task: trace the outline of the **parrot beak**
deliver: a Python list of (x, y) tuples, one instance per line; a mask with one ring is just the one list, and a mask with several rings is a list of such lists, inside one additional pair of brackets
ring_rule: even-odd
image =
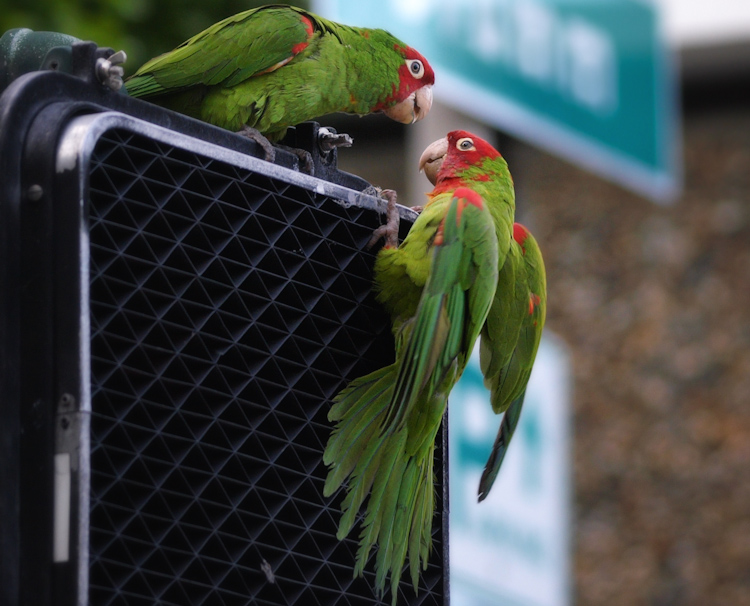
[(414, 122), (416, 122), (428, 115), (432, 105), (433, 97), (432, 86), (429, 85), (415, 91), (414, 114), (415, 112)]
[(431, 143), (423, 152), (419, 160), (419, 171), (424, 170), (425, 175), (434, 186), (437, 179), (437, 174), (448, 151), (448, 139), (445, 137)]
[(388, 117), (398, 122), (406, 124), (411, 124), (420, 120), (429, 113), (432, 103), (433, 96), (431, 84), (423, 87), (412, 93), (405, 99), (397, 104), (387, 109), (383, 110)]

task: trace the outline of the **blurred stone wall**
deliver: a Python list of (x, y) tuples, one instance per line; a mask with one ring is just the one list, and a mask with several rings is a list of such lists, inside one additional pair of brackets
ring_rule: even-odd
[(750, 605), (750, 105), (746, 111), (702, 111), (684, 116), (685, 192), (673, 206), (660, 207), (527, 146), (513, 145), (510, 160), (525, 221), (536, 235), (546, 259), (549, 288), (548, 324), (571, 348), (574, 376), (574, 603), (581, 606), (688, 605)]

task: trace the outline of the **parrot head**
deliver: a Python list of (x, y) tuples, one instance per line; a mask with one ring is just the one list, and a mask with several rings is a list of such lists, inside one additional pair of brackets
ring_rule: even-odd
[(437, 186), (443, 181), (457, 176), (470, 167), (480, 165), (484, 159), (501, 157), (500, 153), (486, 141), (466, 131), (457, 130), (449, 133), (445, 137), (430, 144), (421, 155), (419, 162), (419, 169), (424, 171), (427, 178), (432, 184)]
[(398, 71), (398, 80), (394, 87), (394, 93), (375, 110), (381, 110), (391, 119), (406, 124), (417, 122), (426, 116), (430, 110), (433, 98), (432, 89), (435, 79), (434, 71), (425, 58), (417, 51), (410, 47), (401, 45), (397, 40), (393, 45), (395, 52), (399, 54), (402, 61)]

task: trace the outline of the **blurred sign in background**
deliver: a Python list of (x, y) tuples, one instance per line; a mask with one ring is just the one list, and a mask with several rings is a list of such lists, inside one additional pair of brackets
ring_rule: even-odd
[(448, 0), (389, 0), (381, 2), (353, 2), (346, 0), (326, 0), (315, 3), (323, 14), (344, 23), (383, 27), (421, 51), (436, 70), (435, 98), (501, 130), (556, 153), (654, 199), (671, 200), (680, 188), (678, 111), (672, 66), (657, 8), (647, 0), (479, 0), (471, 2)]
[(450, 396), (450, 527), (451, 605), (456, 606), (565, 606), (571, 603), (570, 571), (570, 443), (569, 430), (570, 371), (566, 348), (555, 338), (545, 334), (529, 384), (522, 414), (500, 473), (488, 497), (481, 504), (477, 504), (477, 490), (481, 474), (492, 447), (499, 423), (491, 408), (479, 366), (478, 346), (462, 378)]

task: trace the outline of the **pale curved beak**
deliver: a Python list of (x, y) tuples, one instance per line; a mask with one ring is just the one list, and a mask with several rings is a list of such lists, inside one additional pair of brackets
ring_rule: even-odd
[(392, 107), (384, 110), (384, 113), (390, 118), (398, 122), (406, 124), (411, 124), (420, 120), (426, 116), (429, 112), (432, 104), (433, 96), (431, 85), (427, 85), (410, 94), (407, 98)]
[(424, 170), (425, 175), (432, 184), (435, 185), (438, 172), (448, 151), (448, 139), (445, 137), (431, 143), (423, 152), (419, 160), (419, 170)]

